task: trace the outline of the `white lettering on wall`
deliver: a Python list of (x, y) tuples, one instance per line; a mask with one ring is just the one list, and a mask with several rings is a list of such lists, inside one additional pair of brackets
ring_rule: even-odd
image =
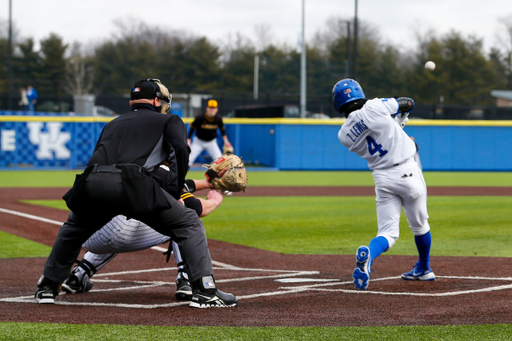
[(33, 144), (39, 146), (35, 156), (39, 159), (53, 159), (53, 152), (56, 159), (69, 159), (71, 154), (70, 150), (65, 145), (71, 138), (70, 132), (62, 132), (61, 129), (64, 123), (60, 122), (47, 122), (46, 125), (48, 132), (41, 132), (44, 126), (44, 122), (28, 122), (27, 126), (29, 130), (29, 141)]
[(2, 130), (1, 133), (1, 150), (4, 151), (15, 151), (16, 149), (15, 130)]

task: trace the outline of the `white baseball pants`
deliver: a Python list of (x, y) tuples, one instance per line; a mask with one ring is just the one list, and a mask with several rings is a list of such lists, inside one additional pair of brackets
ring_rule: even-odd
[(189, 167), (192, 166), (196, 158), (200, 155), (203, 150), (206, 150), (207, 152), (212, 158), (214, 160), (223, 155), (217, 143), (216, 138), (211, 141), (205, 141), (195, 137), (191, 144), (191, 152), (189, 156)]
[(372, 171), (375, 183), (378, 229), (377, 236), (383, 236), (389, 241), (389, 250), (399, 238), (399, 225), (402, 206), (406, 215), (408, 223), (414, 235), (419, 236), (423, 235), (429, 231), (430, 227), (428, 223), (427, 200), (427, 188), (421, 170), (412, 157), (409, 161), (399, 165), (385, 169)]
[[(168, 242), (171, 238), (161, 234), (140, 221), (133, 219), (127, 220), (125, 216), (119, 215), (114, 218), (102, 228), (93, 234), (83, 245), (88, 251), (83, 258), (93, 264), (97, 270), (101, 269), (107, 263), (114, 258), (117, 253), (133, 252), (143, 250)], [(181, 255), (177, 244), (172, 240), (172, 247), (175, 260), (177, 264), (182, 262)]]

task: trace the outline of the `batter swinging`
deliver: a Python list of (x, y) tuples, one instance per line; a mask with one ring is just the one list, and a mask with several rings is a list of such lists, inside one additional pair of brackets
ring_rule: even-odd
[(365, 290), (369, 285), (371, 266), (374, 259), (392, 247), (399, 238), (399, 224), (402, 205), (410, 227), (415, 237), (415, 241), (419, 255), (419, 260), (412, 271), (402, 274), (402, 279), (411, 280), (434, 281), (435, 276), (430, 267), (430, 257), (431, 237), (427, 209), (427, 188), (421, 171), (414, 159), (416, 149), (415, 144), (402, 129), (408, 120), (408, 114), (414, 107), (414, 101), (408, 97), (366, 99), (363, 91), (358, 82), (352, 79), (343, 79), (334, 85), (332, 92), (334, 108), (347, 118), (338, 134), (339, 141), (350, 150), (367, 160), (369, 168), (373, 171), (375, 184), (378, 226), (378, 233), (368, 246), (360, 246), (356, 253), (356, 267), (353, 273), (354, 283), (358, 289)]

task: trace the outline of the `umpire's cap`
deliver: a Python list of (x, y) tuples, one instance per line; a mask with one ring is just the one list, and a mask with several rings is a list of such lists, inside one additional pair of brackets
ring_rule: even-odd
[(130, 95), (131, 100), (146, 99), (151, 99), (158, 98), (167, 102), (170, 102), (169, 93), (167, 89), (158, 79), (149, 78), (135, 82)]

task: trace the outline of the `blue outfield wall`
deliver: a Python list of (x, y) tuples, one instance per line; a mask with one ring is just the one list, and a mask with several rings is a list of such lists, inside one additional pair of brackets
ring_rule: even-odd
[(84, 169), (104, 126), (111, 118), (83, 117), (29, 116), (0, 116), (0, 170), (19, 169)]
[[(368, 170), (367, 163), (354, 153), (350, 153), (338, 140), (337, 135), (344, 120), (340, 119), (323, 120), (299, 119), (234, 119), (224, 119), (228, 136), (234, 147), (236, 154), (241, 156), (248, 166), (261, 166), (283, 170)], [(113, 118), (105, 117), (45, 116), (0, 116), (0, 170), (33, 169), (84, 169), (103, 127)], [(415, 120), (411, 119), (405, 129), (408, 134), (414, 137), (418, 145), (423, 169), (433, 171), (512, 171), (512, 154), (509, 149), (512, 144), (512, 121), (465, 121)], [(192, 120), (187, 118), (183, 120), (188, 127)], [(222, 147), (222, 140), (219, 136), (218, 141)]]

